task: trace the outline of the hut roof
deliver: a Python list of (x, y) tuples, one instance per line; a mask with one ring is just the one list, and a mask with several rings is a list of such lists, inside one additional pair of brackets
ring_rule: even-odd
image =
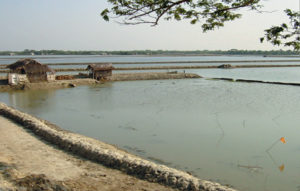
[(113, 67), (112, 63), (100, 63), (98, 64), (92, 64), (88, 65), (87, 70), (91, 69), (95, 71), (111, 70), (115, 68)]
[(55, 73), (55, 71), (47, 66), (48, 65), (44, 65), (35, 60), (28, 58), (24, 59), (21, 59), (12, 64), (8, 65), (7, 68), (9, 68), (11, 70), (19, 70), (24, 69), (26, 73), (44, 73), (48, 72)]

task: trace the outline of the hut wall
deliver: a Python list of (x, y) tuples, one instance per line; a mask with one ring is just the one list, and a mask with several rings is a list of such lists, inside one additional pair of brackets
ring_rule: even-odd
[(13, 85), (21, 84), (24, 83), (22, 84), (29, 82), (27, 76), (23, 74), (9, 73), (8, 76), (8, 84)]
[(40, 82), (47, 81), (47, 74), (45, 73), (29, 73), (31, 74), (27, 74), (27, 76), (29, 80), (31, 83)]
[(29, 82), (27, 77), (26, 74), (18, 74), (18, 77), (19, 83), (25, 83)]
[(8, 76), (8, 84), (13, 85), (17, 85), (18, 83), (18, 79), (17, 74), (13, 73), (9, 73)]
[(102, 70), (100, 71), (94, 71), (94, 78), (97, 79), (105, 78), (105, 77), (113, 75), (112, 74), (112, 70)]
[(56, 75), (54, 74), (47, 74), (47, 81), (55, 81), (56, 77)]

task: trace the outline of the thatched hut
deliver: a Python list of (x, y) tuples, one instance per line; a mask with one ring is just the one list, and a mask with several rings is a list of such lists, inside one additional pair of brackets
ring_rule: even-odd
[(94, 79), (98, 80), (105, 79), (109, 76), (112, 76), (112, 71), (114, 68), (112, 64), (110, 63), (101, 63), (99, 64), (92, 64), (88, 65), (87, 69), (89, 72), (89, 76)]
[(37, 82), (50, 81), (55, 80), (55, 74), (54, 70), (53, 70), (46, 65), (44, 65), (32, 59), (28, 58), (26, 59), (21, 59), (14, 63), (7, 66), (10, 70), (11, 82), (11, 84), (17, 84), (21, 82), (26, 82), (28, 81), (32, 83), (33, 82)]

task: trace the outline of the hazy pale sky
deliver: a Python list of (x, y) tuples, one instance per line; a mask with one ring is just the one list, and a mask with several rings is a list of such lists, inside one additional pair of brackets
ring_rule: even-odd
[(184, 21), (161, 22), (158, 26), (154, 27), (147, 25), (142, 25), (128, 26), (120, 25), (112, 21), (108, 22), (103, 21), (99, 13), (105, 8), (109, 6), (106, 0), (89, 0), (85, 1), (81, 0), (0, 0), (0, 51), (6, 50), (43, 49), (78, 50), (140, 50), (149, 49), (156, 50), (160, 49), (165, 50), (205, 50), (203, 49), (213, 50), (246, 49), (252, 50), (257, 49), (263, 50), (278, 49), (267, 43), (260, 44), (259, 38), (263, 36), (265, 28), (287, 21), (287, 17), (282, 13), (285, 8), (290, 8), (294, 10), (298, 10), (299, 4), (299, 0), (267, 0), (263, 1), (264, 6), (263, 10), (271, 13), (259, 13), (245, 10), (241, 19), (225, 24), (225, 27), (211, 32), (202, 33), (200, 24), (192, 25)]

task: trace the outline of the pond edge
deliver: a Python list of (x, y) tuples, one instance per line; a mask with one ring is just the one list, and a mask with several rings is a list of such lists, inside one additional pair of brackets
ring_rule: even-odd
[(31, 130), (34, 134), (66, 151), (111, 168), (117, 169), (125, 173), (147, 181), (153, 182), (179, 189), (179, 190), (208, 191), (235, 191), (235, 189), (213, 182), (199, 179), (185, 172), (162, 165), (143, 159), (119, 149), (116, 147), (91, 138), (64, 130), (46, 121), (37, 118), (8, 106), (5, 104), (0, 102), (0, 115), (4, 116), (21, 125), (25, 128)]

